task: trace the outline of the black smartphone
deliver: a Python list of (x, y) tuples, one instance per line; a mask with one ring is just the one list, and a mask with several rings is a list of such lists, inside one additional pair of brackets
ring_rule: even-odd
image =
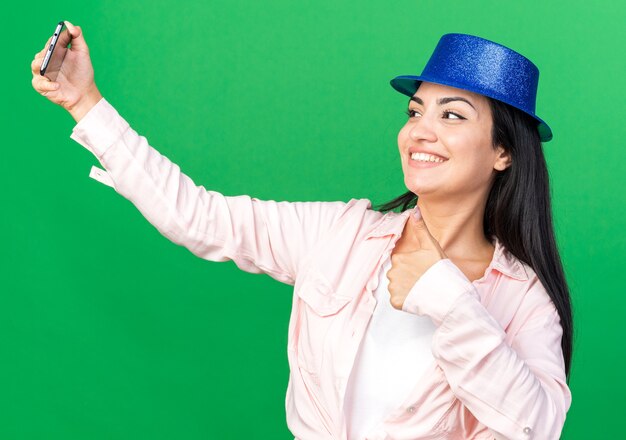
[(57, 25), (40, 69), (40, 75), (45, 76), (55, 82), (68, 49), (68, 45), (71, 39), (71, 35), (65, 25), (64, 21), (60, 21)]

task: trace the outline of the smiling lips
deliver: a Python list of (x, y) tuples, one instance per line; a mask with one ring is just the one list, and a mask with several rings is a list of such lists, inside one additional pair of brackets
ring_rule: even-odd
[(435, 155), (426, 153), (416, 152), (410, 155), (411, 160), (415, 161), (424, 162), (431, 162), (442, 163), (448, 159)]

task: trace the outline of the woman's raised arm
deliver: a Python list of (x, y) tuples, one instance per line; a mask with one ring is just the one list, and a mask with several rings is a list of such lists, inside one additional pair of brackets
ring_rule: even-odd
[(201, 258), (213, 261), (233, 260), (240, 269), (254, 273), (265, 273), (284, 283), (293, 285), (303, 259), (329, 228), (347, 203), (341, 202), (279, 202), (271, 200), (261, 200), (246, 195), (226, 196), (197, 185), (175, 164), (148, 144), (147, 139), (136, 132), (103, 97), (81, 120), (74, 128), (71, 137), (92, 152), (102, 164), (116, 191), (132, 202), (161, 233), (172, 241), (187, 248)]
[[(149, 145), (147, 139), (134, 131), (110, 103), (100, 95), (96, 87), (88, 49), (80, 28), (66, 22), (71, 35), (71, 49), (67, 52), (61, 72), (54, 82), (40, 75), (39, 70), (46, 48), (37, 54), (31, 65), (33, 76), (33, 86), (40, 94), (69, 111), (77, 122), (70, 137), (95, 155), (107, 172), (96, 169), (94, 178), (111, 186), (120, 194), (132, 202), (146, 218), (164, 235), (172, 241), (187, 248), (198, 257), (217, 262), (233, 260), (240, 269), (254, 273), (265, 273), (284, 283), (294, 284), (302, 262), (348, 204), (343, 202), (288, 202), (264, 201), (245, 195), (228, 197), (195, 184), (178, 166)], [(66, 38), (64, 44), (68, 45), (70, 38)]]

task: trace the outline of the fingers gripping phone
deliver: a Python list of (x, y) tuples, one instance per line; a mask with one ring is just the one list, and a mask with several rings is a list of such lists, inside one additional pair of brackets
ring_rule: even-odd
[(68, 49), (68, 45), (72, 39), (68, 29), (66, 27), (64, 21), (60, 21), (57, 25), (53, 35), (52, 39), (45, 56), (40, 69), (40, 75), (45, 76), (51, 80), (55, 81), (60, 71), (64, 59)]

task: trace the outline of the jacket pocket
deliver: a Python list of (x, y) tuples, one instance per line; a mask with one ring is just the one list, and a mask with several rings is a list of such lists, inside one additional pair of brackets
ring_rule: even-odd
[(297, 296), (302, 299), (315, 314), (324, 317), (330, 316), (339, 312), (345, 305), (351, 301), (351, 297), (336, 294), (332, 288), (322, 276), (313, 272), (309, 272), (305, 277), (296, 292)]
[(301, 281), (295, 295), (299, 298), (297, 321), (294, 327), (296, 333), (294, 338), (297, 363), (302, 368), (312, 374), (313, 381), (317, 386), (321, 386), (320, 380), (323, 376), (322, 369), (329, 354), (340, 349), (342, 337), (345, 331), (344, 318), (341, 312), (352, 299), (347, 296), (337, 294), (322, 276), (310, 273)]

